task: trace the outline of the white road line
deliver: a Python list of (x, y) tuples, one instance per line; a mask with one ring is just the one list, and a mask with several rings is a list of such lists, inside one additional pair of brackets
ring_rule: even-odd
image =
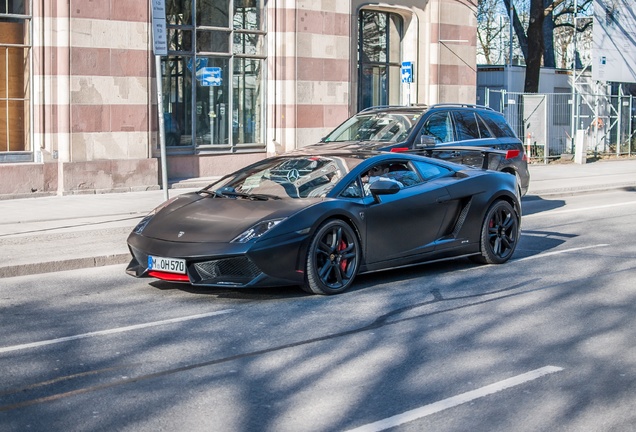
[(376, 432), (399, 426), (399, 425), (425, 417), (439, 412), (509, 388), (514, 387), (539, 378), (546, 375), (561, 371), (564, 368), (553, 366), (547, 366), (538, 369), (471, 391), (405, 412), (401, 414), (394, 416), (347, 431), (350, 432)]
[(554, 215), (572, 213), (604, 209), (615, 207), (630, 205), (636, 204), (636, 201), (630, 201), (624, 202), (590, 207), (576, 208), (560, 210), (549, 210), (521, 216), (523, 220), (528, 218), (549, 215)]
[(551, 256), (556, 255), (567, 253), (576, 252), (584, 250), (609, 246), (609, 244), (598, 244), (584, 247), (574, 248), (538, 254), (518, 259), (511, 260), (511, 262), (519, 262)]
[(231, 313), (235, 309), (227, 309), (208, 313), (188, 316), (164, 320), (129, 326), (110, 329), (54, 339), (0, 348), (0, 353), (4, 353), (14, 351), (55, 344), (70, 341), (98, 336), (109, 335), (147, 328), (182, 322)]

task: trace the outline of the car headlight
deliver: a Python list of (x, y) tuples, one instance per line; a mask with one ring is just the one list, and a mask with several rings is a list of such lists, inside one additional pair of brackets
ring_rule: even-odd
[(164, 202), (158, 206), (154, 209), (140, 221), (134, 229), (133, 232), (137, 234), (141, 234), (152, 218), (161, 210), (179, 198), (180, 197), (176, 196)]
[(285, 219), (281, 218), (279, 219), (275, 219), (263, 221), (258, 223), (242, 233), (231, 241), (237, 243), (245, 243), (260, 237), (269, 231)]

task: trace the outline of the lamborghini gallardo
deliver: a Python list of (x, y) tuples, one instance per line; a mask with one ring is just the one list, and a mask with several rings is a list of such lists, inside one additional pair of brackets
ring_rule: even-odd
[[(415, 154), (366, 151), (321, 151), (312, 150), (268, 158), (241, 169), (200, 190), (177, 196), (161, 205), (140, 221), (127, 239), (132, 258), (126, 270), (130, 275), (210, 287), (236, 288), (296, 285), (313, 294), (337, 294), (349, 289), (358, 274), (465, 256), (478, 263), (503, 264), (511, 258), (519, 241), (521, 218), (520, 198), (515, 176)], [(487, 153), (487, 158), (499, 155)]]

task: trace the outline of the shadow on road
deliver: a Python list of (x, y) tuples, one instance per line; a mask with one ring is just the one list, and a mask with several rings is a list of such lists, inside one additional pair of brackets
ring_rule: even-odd
[(556, 209), (561, 208), (565, 206), (565, 201), (560, 199), (550, 200), (545, 199), (539, 196), (527, 196), (522, 199), (522, 215), (529, 215), (539, 213)]

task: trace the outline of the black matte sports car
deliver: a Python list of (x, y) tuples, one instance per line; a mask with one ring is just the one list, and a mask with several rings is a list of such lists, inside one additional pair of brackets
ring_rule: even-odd
[(139, 223), (127, 239), (132, 259), (126, 270), (130, 275), (214, 287), (251, 287), (298, 285), (311, 294), (335, 294), (349, 289), (357, 274), (448, 258), (469, 257), (480, 263), (497, 264), (506, 262), (514, 253), (520, 234), (521, 209), (515, 177), (504, 173), (466, 166), (414, 154), (359, 151), (338, 151), (334, 152), (297, 153), (265, 159), (227, 176), (199, 191), (180, 195), (161, 205)]

